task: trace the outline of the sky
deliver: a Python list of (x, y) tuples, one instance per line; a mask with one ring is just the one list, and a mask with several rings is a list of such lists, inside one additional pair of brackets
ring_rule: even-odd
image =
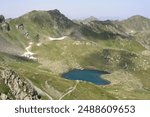
[(136, 15), (141, 15), (150, 18), (150, 0), (0, 0), (0, 14), (2, 14), (7, 18), (15, 18), (24, 14), (30, 11), (35, 10), (50, 10), (57, 9), (61, 11), (64, 14), (71, 19), (83, 19), (92, 16), (96, 17), (100, 19), (125, 19), (131, 16)]

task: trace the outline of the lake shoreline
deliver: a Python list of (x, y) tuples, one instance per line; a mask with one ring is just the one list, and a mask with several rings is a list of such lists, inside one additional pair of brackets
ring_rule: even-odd
[(78, 80), (84, 82), (82, 81), (87, 82), (88, 82), (92, 83), (96, 85), (100, 85), (102, 86), (111, 84), (111, 83), (110, 81), (103, 78), (102, 75), (109, 74), (111, 73), (107, 71), (94, 70), (96, 69), (92, 70), (94, 69), (71, 69), (73, 70), (69, 70), (69, 71), (62, 74), (61, 75), (62, 78), (69, 80), (76, 80), (74, 81)]

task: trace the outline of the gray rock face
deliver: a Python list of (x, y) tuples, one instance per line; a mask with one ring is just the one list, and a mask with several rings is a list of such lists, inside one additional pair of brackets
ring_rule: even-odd
[(2, 15), (0, 15), (0, 23), (6, 22), (5, 21), (5, 17)]
[(2, 31), (5, 32), (6, 31), (10, 31), (10, 27), (9, 23), (5, 22), (3, 22), (0, 26)]
[(5, 21), (5, 17), (2, 15), (0, 15), (0, 29), (3, 31), (10, 31), (10, 27), (9, 23)]
[[(26, 81), (20, 78), (19, 75), (18, 75), (13, 71), (9, 69), (5, 69), (5, 70), (1, 72), (2, 79), (3, 79), (5, 84), (10, 88), (10, 92), (11, 92), (15, 99), (20, 100), (38, 100), (40, 97), (35, 89)], [(8, 97), (9, 96), (5, 94), (0, 94), (0, 98), (5, 100), (6, 99), (12, 99)]]
[(21, 33), (23, 35), (27, 38), (29, 38), (29, 33), (25, 27), (24, 24), (18, 24), (17, 26), (16, 24), (16, 29), (18, 29)]

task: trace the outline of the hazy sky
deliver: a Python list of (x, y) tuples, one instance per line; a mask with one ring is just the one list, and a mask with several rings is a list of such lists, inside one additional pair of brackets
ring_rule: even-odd
[(0, 0), (0, 14), (6, 15), (5, 16), (6, 18), (10, 17), (12, 18), (17, 17), (23, 14), (32, 10), (46, 10), (57, 9), (59, 10), (68, 17), (72, 19), (78, 19), (85, 18), (90, 16), (94, 16), (98, 18), (125, 18), (129, 17), (133, 15), (142, 15), (150, 18), (150, 0)]

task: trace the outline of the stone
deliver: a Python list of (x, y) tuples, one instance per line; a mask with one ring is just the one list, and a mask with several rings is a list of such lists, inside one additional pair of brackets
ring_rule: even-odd
[(0, 15), (0, 23), (6, 22), (5, 21), (5, 17), (2, 15)]
[(2, 93), (0, 96), (0, 97), (2, 100), (6, 100), (7, 99), (7, 95)]
[[(10, 88), (11, 94), (16, 98), (14, 99), (23, 100), (25, 99), (30, 100), (38, 100), (40, 96), (39, 96), (37, 91), (32, 87), (30, 83), (26, 81), (19, 77), (19, 75), (13, 71), (9, 69), (4, 69), (6, 70), (2, 71), (1, 76), (2, 74), (2, 80), (4, 80), (6, 85)], [(13, 99), (7, 95), (3, 94), (2, 95), (1, 93), (0, 98), (5, 100), (6, 99)]]
[(3, 32), (6, 31), (10, 31), (10, 27), (9, 23), (5, 22), (1, 24), (1, 29)]

